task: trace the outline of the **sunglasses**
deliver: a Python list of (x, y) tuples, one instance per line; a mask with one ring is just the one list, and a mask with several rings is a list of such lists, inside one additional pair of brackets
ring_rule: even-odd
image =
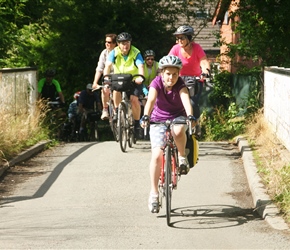
[(154, 58), (147, 58), (144, 60), (149, 61), (154, 61)]
[(112, 44), (114, 42), (109, 41), (105, 41), (105, 43)]
[(182, 40), (182, 41), (186, 39), (187, 38), (183, 36), (181, 37), (176, 37), (176, 41), (181, 40)]

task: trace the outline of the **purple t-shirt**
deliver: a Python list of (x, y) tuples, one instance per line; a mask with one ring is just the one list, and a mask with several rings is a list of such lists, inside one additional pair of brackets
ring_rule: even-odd
[(155, 88), (158, 94), (157, 95), (156, 101), (151, 115), (151, 121), (154, 122), (158, 122), (156, 121), (162, 122), (168, 120), (172, 120), (177, 117), (182, 116), (186, 116), (186, 113), (182, 102), (179, 93), (182, 88), (186, 87), (186, 86), (182, 79), (179, 77), (177, 82), (172, 88), (172, 90), (167, 92), (164, 87), (163, 81), (161, 76), (157, 76), (151, 83), (148, 88)]

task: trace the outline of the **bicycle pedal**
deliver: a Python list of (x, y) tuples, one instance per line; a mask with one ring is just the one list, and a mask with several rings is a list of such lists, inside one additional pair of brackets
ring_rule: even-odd
[(159, 213), (159, 203), (152, 203), (152, 208), (151, 212), (154, 213)]

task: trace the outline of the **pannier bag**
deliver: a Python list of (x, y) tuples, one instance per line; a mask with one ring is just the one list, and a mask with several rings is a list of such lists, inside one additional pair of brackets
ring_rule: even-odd
[(196, 135), (189, 135), (186, 132), (187, 136), (186, 151), (187, 157), (189, 164), (190, 168), (194, 167), (197, 163), (198, 162), (199, 146), (198, 141), (195, 136)]
[(112, 74), (111, 76), (112, 88), (113, 90), (121, 92), (126, 91), (132, 90), (134, 87), (132, 83), (132, 81), (133, 79), (131, 74)]

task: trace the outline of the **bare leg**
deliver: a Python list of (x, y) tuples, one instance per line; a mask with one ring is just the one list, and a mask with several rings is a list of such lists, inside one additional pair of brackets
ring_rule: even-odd
[(132, 95), (131, 94), (130, 99), (132, 106), (132, 112), (134, 120), (138, 120), (136, 121), (140, 120), (141, 111), (141, 107), (137, 96)]
[(160, 175), (161, 171), (162, 157), (162, 151), (159, 147), (155, 147), (157, 148), (152, 149), (152, 154), (149, 168), (151, 185), (151, 193), (153, 193), (157, 194), (158, 192), (158, 182)]
[(186, 133), (186, 126), (184, 125), (174, 125), (172, 131), (173, 136), (180, 156), (186, 156), (185, 149), (187, 140)]

